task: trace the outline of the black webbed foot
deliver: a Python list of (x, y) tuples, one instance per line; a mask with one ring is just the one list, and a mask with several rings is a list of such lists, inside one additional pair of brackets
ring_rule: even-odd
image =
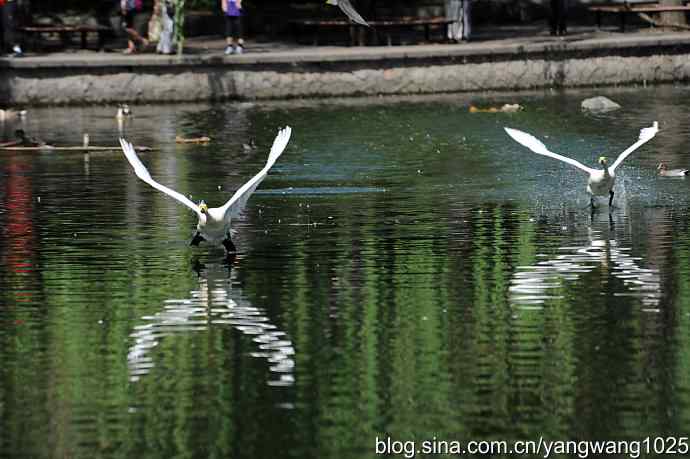
[(193, 238), (190, 243), (190, 246), (198, 246), (200, 242), (204, 242), (205, 240), (200, 234), (198, 231)]
[(223, 264), (228, 268), (229, 272), (229, 274), (231, 270), (236, 258), (236, 253), (232, 252), (227, 252), (224, 261), (223, 259)]
[(228, 254), (232, 254), (236, 253), (236, 248), (234, 244), (230, 238), (229, 237), (225, 239), (222, 243), (226, 250)]
[(611, 207), (613, 202), (614, 196), (614, 192), (611, 190), (609, 193), (610, 197), (609, 202), (609, 206)]
[(202, 277), (201, 276), (206, 267), (205, 266), (198, 258), (194, 258), (193, 260), (192, 258), (191, 264), (192, 270), (196, 273), (198, 277)]

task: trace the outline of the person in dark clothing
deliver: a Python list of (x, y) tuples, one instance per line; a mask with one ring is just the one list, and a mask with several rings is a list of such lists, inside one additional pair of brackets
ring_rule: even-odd
[(99, 50), (103, 50), (105, 47), (105, 42), (115, 37), (112, 28), (111, 17), (116, 5), (114, 0), (99, 0), (95, 9), (95, 17), (98, 25), (107, 28), (107, 31), (100, 32), (98, 35), (98, 46)]
[(569, 0), (550, 0), (550, 7), (551, 11), (550, 20), (551, 35), (557, 35), (561, 36), (566, 34), (567, 30), (567, 17), (569, 6)]
[(2, 26), (0, 35), (2, 40), (2, 52), (8, 52), (17, 57), (21, 57), (23, 52), (18, 41), (16, 32), (18, 9), (17, 0), (0, 0), (0, 22)]
[(242, 0), (221, 0), (221, 8), (225, 16), (226, 26), (226, 43), (225, 54), (243, 54), (244, 48), (244, 43), (242, 27), (242, 17), (243, 15)]
[(40, 147), (47, 146), (47, 144), (41, 140), (31, 137), (27, 136), (23, 129), (15, 129), (15, 135), (16, 141), (18, 146), (29, 147)]
[(40, 140), (27, 136), (23, 129), (15, 129), (15, 139), (10, 141), (0, 143), (0, 147), (49, 147), (46, 143)]
[(128, 43), (128, 47), (124, 51), (125, 54), (131, 54), (137, 52), (137, 48), (136, 44), (139, 43), (142, 48), (146, 48), (149, 44), (148, 40), (142, 37), (136, 27), (136, 16), (142, 12), (143, 8), (143, 0), (121, 0), (121, 10), (123, 18), (124, 26), (129, 38)]

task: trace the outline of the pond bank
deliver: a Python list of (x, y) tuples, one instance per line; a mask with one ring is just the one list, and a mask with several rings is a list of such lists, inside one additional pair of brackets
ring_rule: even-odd
[(36, 105), (91, 104), (121, 102), (181, 102), (232, 99), (267, 99), (502, 90), (663, 83), (685, 81), (690, 78), (690, 33), (666, 33), (645, 31), (636, 33), (585, 33), (569, 36), (564, 40), (543, 35), (476, 42), (458, 45), (442, 44), (383, 47), (256, 47), (256, 51), (240, 56), (223, 56), (221, 45), (213, 49), (199, 45), (201, 51), (178, 58), (151, 54), (128, 56), (112, 53), (78, 52), (0, 59), (0, 105)]

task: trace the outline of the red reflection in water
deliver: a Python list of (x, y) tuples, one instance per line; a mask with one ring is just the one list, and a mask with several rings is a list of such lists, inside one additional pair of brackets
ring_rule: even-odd
[(33, 223), (33, 205), (31, 181), (31, 169), (30, 165), (15, 158), (11, 158), (4, 171), (7, 178), (4, 184), (6, 201), (4, 205), (6, 211), (6, 223), (3, 229), (3, 237), (7, 243), (0, 245), (0, 256), (4, 265), (9, 271), (19, 274), (24, 274), (34, 271), (34, 259), (35, 233)]

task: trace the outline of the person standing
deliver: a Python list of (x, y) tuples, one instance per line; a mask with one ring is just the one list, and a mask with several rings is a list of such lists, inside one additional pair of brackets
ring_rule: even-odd
[(0, 0), (0, 54), (4, 54), (5, 48), (4, 15), (5, 0)]
[(141, 44), (144, 48), (148, 46), (149, 43), (147, 39), (143, 38), (136, 29), (135, 19), (137, 15), (141, 13), (143, 6), (143, 0), (121, 0), (121, 11), (123, 18), (124, 27), (128, 35), (128, 46), (124, 53), (129, 54), (135, 53), (137, 50), (136, 43)]
[(244, 40), (242, 37), (242, 0), (221, 0), (221, 8), (225, 15), (226, 29), (226, 43), (225, 54), (243, 54), (244, 50)]
[(569, 5), (569, 0), (550, 0), (550, 13), (551, 11), (550, 21), (551, 35), (557, 35), (561, 36), (566, 34), (567, 30), (567, 17)]
[(462, 40), (469, 41), (471, 33), (471, 0), (446, 0), (446, 18), (455, 21), (448, 25), (448, 39), (454, 42), (458, 42)]
[(9, 50), (14, 57), (19, 57), (23, 56), (23, 52), (16, 37), (17, 11), (17, 0), (0, 0), (0, 12), (1, 32), (2, 52)]
[(161, 31), (159, 41), (157, 47), (157, 52), (164, 54), (171, 54), (173, 51), (174, 20), (174, 6), (172, 2), (168, 0), (160, 0), (161, 10)]
[(114, 38), (114, 34), (112, 30), (111, 17), (113, 10), (116, 5), (114, 0), (99, 0), (95, 6), (95, 17), (97, 24), (103, 28), (98, 34), (98, 49), (103, 51), (105, 48), (106, 41), (110, 40)]

